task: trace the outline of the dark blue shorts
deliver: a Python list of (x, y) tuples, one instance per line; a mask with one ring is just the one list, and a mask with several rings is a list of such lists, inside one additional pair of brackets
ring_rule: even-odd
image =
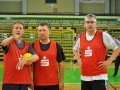
[(2, 90), (28, 90), (28, 86), (30, 85), (17, 84), (3, 84), (2, 86)]
[(81, 90), (108, 90), (108, 82), (104, 80), (96, 80), (92, 81), (81, 81)]
[(34, 86), (34, 90), (59, 90), (59, 85), (51, 85), (49, 86)]

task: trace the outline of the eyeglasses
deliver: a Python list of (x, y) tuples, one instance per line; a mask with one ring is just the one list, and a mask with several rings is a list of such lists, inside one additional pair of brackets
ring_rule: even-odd
[(91, 23), (92, 24), (97, 22), (94, 21), (88, 21), (84, 22), (87, 24)]

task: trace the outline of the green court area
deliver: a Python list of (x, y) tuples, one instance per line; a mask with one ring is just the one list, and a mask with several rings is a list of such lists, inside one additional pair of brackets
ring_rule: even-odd
[(0, 82), (2, 82), (2, 81), (3, 69), (4, 68), (0, 67)]
[[(80, 77), (80, 68), (65, 68), (65, 83), (81, 83), (80, 80), (81, 82)], [(112, 76), (114, 71), (114, 68), (109, 68), (108, 71), (108, 82), (111, 83), (120, 83), (120, 72), (117, 73), (119, 74), (115, 77)]]
[[(77, 67), (73, 68), (65, 68), (65, 81), (64, 82), (69, 84), (73, 84), (74, 82), (74, 84), (81, 83), (80, 80), (80, 68), (75, 68)], [(108, 69), (108, 73), (109, 81), (108, 79), (109, 83), (120, 83), (120, 72), (118, 72), (118, 76), (114, 77), (112, 77), (114, 70), (114, 68), (110, 68)], [(0, 82), (2, 82), (2, 79), (3, 69), (4, 68), (0, 67)]]

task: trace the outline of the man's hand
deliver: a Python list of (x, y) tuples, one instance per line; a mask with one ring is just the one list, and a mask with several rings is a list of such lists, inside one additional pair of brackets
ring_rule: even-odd
[(25, 64), (26, 64), (27, 60), (22, 58), (21, 56), (19, 59), (18, 65), (17, 63), (16, 67), (19, 71), (20, 70), (22, 69)]
[(103, 69), (107, 69), (107, 66), (111, 64), (112, 62), (108, 60), (106, 61), (99, 62), (99, 67), (98, 65), (99, 68), (105, 70)]
[(14, 35), (14, 39), (19, 42), (20, 42), (20, 40), (21, 36), (19, 35)]
[(34, 90), (34, 85), (32, 84), (31, 83), (28, 87), (32, 90)]
[(81, 58), (80, 58), (78, 59), (77, 60), (77, 61), (81, 68), (82, 64)]
[(65, 82), (61, 81), (59, 83), (59, 90), (63, 90), (64, 88), (64, 83)]

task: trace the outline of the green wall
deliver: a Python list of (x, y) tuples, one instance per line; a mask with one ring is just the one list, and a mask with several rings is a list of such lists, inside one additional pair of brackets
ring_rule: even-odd
[(44, 13), (48, 13), (49, 11), (49, 13), (58, 12), (67, 12), (65, 13), (70, 12), (74, 12), (74, 0), (57, 0), (57, 3), (55, 4), (47, 4), (46, 5), (45, 0), (38, 0), (32, 1), (34, 0), (29, 0), (28, 3), (28, 12), (31, 13), (42, 13), (40, 12)]
[(22, 12), (22, 3), (19, 1), (20, 2), (16, 1), (9, 1), (11, 2), (7, 1), (0, 1), (0, 12)]
[(111, 0), (111, 4), (112, 2), (111, 7), (111, 13), (115, 13), (115, 0)]
[[(65, 14), (66, 12), (66, 14), (69, 13), (74, 14), (75, 12), (75, 0), (57, 0), (57, 3), (55, 4), (47, 4), (46, 5), (45, 0), (27, 0), (27, 13), (49, 13), (53, 14), (54, 13), (59, 13), (57, 12)], [(87, 13), (102, 14), (105, 12), (105, 4), (104, 2), (102, 3), (85, 2), (80, 2), (80, 6), (79, 9), (81, 14), (83, 13)], [(22, 14), (22, 0), (20, 1), (21, 0), (16, 1), (18, 0), (14, 1), (10, 0), (11, 1), (2, 1), (4, 0), (0, 1), (0, 12), (13, 12), (11, 13), (21, 12)], [(110, 8), (111, 13), (120, 13), (120, 7), (119, 9), (120, 0), (111, 0), (111, 6), (110, 4), (111, 8)]]
[(116, 0), (116, 10), (117, 13), (120, 13), (120, 8), (117, 8), (118, 7), (120, 7), (120, 0)]
[(80, 13), (88, 13), (101, 14), (105, 12), (105, 4), (103, 3), (80, 3)]

